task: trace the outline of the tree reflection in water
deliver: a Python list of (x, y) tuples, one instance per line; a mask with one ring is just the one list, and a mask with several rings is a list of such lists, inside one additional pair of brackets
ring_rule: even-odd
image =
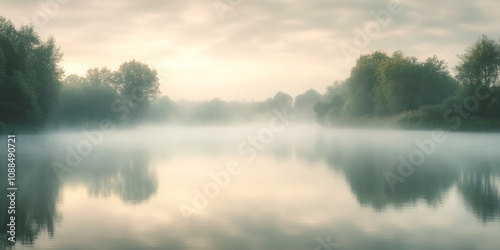
[[(118, 196), (127, 204), (138, 204), (151, 198), (157, 191), (158, 183), (156, 174), (150, 165), (148, 152), (139, 150), (106, 150), (96, 151), (85, 159), (74, 171), (60, 182), (52, 167), (52, 163), (56, 160), (64, 159), (66, 151), (60, 150), (54, 150), (55, 146), (45, 140), (27, 141), (25, 146), (21, 141), (18, 148), (32, 149), (17, 153), (16, 163), (17, 167), (16, 185), (20, 187), (16, 194), (16, 234), (17, 244), (28, 245), (33, 245), (40, 234), (46, 232), (50, 239), (54, 237), (56, 225), (62, 220), (62, 215), (58, 208), (58, 203), (60, 199), (62, 185), (83, 184), (88, 190), (90, 195), (97, 197), (107, 197), (113, 194)], [(7, 225), (11, 215), (7, 214), (7, 209), (0, 209), (0, 224)], [(1, 245), (5, 248), (12, 248), (13, 244), (10, 243), (2, 229), (1, 236), (2, 240)], [(0, 196), (0, 207), (8, 208), (8, 201), (5, 194)], [(0, 178), (0, 185), (4, 191), (7, 185), (6, 178)], [(1, 162), (2, 176), (7, 176), (5, 162)]]
[(358, 140), (340, 140), (334, 136), (326, 134), (319, 134), (315, 140), (301, 140), (294, 143), (298, 156), (309, 161), (324, 160), (332, 170), (339, 171), (343, 173), (349, 185), (359, 204), (363, 206), (369, 206), (378, 211), (382, 211), (389, 207), (401, 208), (414, 206), (417, 202), (422, 201), (433, 207), (439, 206), (450, 190), (456, 185), (466, 205), (482, 222), (493, 221), (500, 218), (500, 155), (495, 152), (482, 151), (476, 148), (469, 148), (465, 150), (457, 148), (446, 148), (446, 150), (437, 150), (420, 166), (416, 166), (414, 172), (402, 183), (398, 183), (394, 191), (391, 190), (384, 176), (387, 171), (397, 173), (400, 162), (397, 157), (410, 155), (411, 147), (387, 144), (382, 141)]

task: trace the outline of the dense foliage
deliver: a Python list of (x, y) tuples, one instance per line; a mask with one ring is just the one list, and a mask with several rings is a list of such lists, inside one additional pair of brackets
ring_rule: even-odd
[(24, 127), (31, 126), (35, 127), (40, 126), (48, 119), (56, 103), (59, 90), (61, 83), (62, 71), (58, 64), (63, 57), (56, 45), (53, 37), (43, 42), (31, 26), (24, 26), (17, 30), (11, 22), (0, 16), (0, 116), (1, 126), (13, 127), (18, 126)]
[(400, 51), (395, 52), (390, 56), (383, 52), (377, 52), (360, 56), (351, 72), (350, 76), (344, 81), (336, 83), (328, 88), (322, 99), (314, 108), (318, 121), (327, 124), (354, 126), (361, 124), (387, 126), (389, 125), (415, 129), (441, 128), (446, 129), (500, 129), (500, 95), (498, 90), (500, 71), (500, 43), (483, 35), (459, 57), (461, 62), (455, 68), (456, 74), (454, 78), (448, 70), (445, 63), (434, 56), (422, 62), (413, 57), (406, 56)]
[(325, 124), (352, 126), (394, 125), (405, 128), (500, 129), (500, 43), (483, 35), (460, 56), (453, 76), (448, 70), (446, 64), (435, 56), (422, 61), (398, 51), (391, 54), (379, 51), (360, 56), (347, 79), (336, 82), (322, 94), (310, 89), (294, 98), (286, 93), (279, 92), (263, 101), (252, 102), (226, 101), (215, 99), (207, 101), (174, 101), (166, 96), (160, 97), (158, 73), (145, 64), (134, 60), (125, 62), (115, 71), (105, 68), (90, 68), (84, 76), (72, 75), (65, 76), (58, 64), (63, 57), (52, 36), (46, 41), (42, 41), (32, 26), (23, 26), (18, 29), (9, 21), (0, 16), (0, 131), (36, 130), (42, 128), (81, 127), (107, 120), (125, 126), (145, 122), (213, 123), (245, 121), (270, 118), (275, 110), (282, 112), (294, 112), (298, 120), (315, 121)]
[(70, 75), (63, 80), (63, 85), (59, 98), (59, 102), (53, 120), (57, 125), (70, 126), (85, 125), (85, 123), (92, 122), (98, 122), (104, 119), (109, 119), (116, 122), (129, 124), (136, 123), (146, 115), (150, 107), (150, 104), (159, 96), (159, 83), (157, 72), (151, 69), (145, 64), (132, 60), (121, 65), (117, 71), (113, 72), (106, 68), (93, 68), (88, 70), (86, 76)]

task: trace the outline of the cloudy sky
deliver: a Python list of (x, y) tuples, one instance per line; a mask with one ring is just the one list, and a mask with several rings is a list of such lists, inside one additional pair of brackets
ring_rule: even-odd
[[(88, 68), (105, 66), (116, 70), (121, 63), (135, 58), (149, 65), (159, 72), (162, 93), (174, 99), (198, 100), (219, 97), (226, 100), (261, 100), (279, 91), (284, 91), (294, 96), (310, 88), (323, 92), (327, 86), (348, 76), (358, 54), (381, 50), (391, 52), (399, 50), (422, 59), (435, 55), (448, 62), (450, 69), (457, 63), (456, 55), (461, 53), (483, 33), (495, 39), (500, 38), (500, 4), (499, 0), (398, 1), (376, 0), (209, 0), (37, 0), (0, 0), (0, 14), (10, 19), (18, 26), (29, 22), (33, 22), (42, 37), (54, 36), (64, 55), (63, 66), (67, 74), (84, 74)], [(367, 30), (371, 36), (364, 37), (359, 32)]]

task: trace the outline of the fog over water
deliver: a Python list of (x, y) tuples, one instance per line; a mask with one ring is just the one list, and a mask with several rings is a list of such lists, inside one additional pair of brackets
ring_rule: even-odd
[[(249, 126), (146, 126), (131, 130), (113, 130), (103, 135), (101, 143), (92, 146), (90, 154), (78, 154), (79, 145), (91, 138), (80, 132), (58, 132), (18, 137), (18, 185), (24, 188), (18, 193), (19, 239), (23, 239), (17, 248), (56, 249), (236, 249), (324, 249), (322, 244), (335, 249), (494, 249), (498, 243), (496, 235), (500, 232), (500, 158), (497, 147), (500, 135), (488, 134), (444, 133), (429, 155), (416, 142), (429, 142), (434, 132), (328, 129), (313, 125), (291, 125), (274, 134), (268, 144), (260, 141), (259, 136), (270, 124), (262, 123)], [(73, 148), (82, 161), (59, 178), (53, 162), (68, 166), (66, 160)], [(401, 158), (417, 160), (418, 151), (424, 152), (425, 160), (406, 176), (400, 175)], [(405, 180), (391, 183), (388, 173)], [(255, 135), (258, 144), (249, 143)]]

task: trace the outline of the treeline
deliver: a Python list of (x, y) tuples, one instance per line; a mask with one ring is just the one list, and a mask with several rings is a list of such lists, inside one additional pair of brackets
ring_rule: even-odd
[(157, 72), (146, 65), (135, 61), (123, 63), (118, 70), (114, 72), (106, 68), (90, 68), (84, 76), (70, 75), (63, 79), (58, 102), (51, 120), (51, 127), (59, 128), (92, 126), (104, 119), (109, 119), (124, 126), (140, 123), (212, 124), (258, 121), (274, 116), (274, 110), (295, 114), (298, 120), (315, 121), (315, 116), (313, 108), (322, 98), (321, 94), (311, 89), (300, 95), (293, 97), (283, 92), (279, 92), (263, 101), (224, 101), (218, 98), (205, 101), (174, 101), (167, 96), (159, 96)]
[(500, 96), (499, 92), (500, 62), (500, 43), (483, 35), (461, 55), (453, 76), (448, 70), (445, 62), (434, 56), (423, 61), (398, 51), (390, 55), (379, 51), (359, 57), (348, 78), (329, 86), (323, 95), (312, 89), (295, 97), (279, 92), (265, 100), (252, 102), (212, 100), (206, 101), (173, 101), (167, 96), (160, 96), (158, 73), (145, 64), (134, 60), (125, 62), (115, 71), (105, 68), (90, 68), (84, 76), (73, 75), (65, 76), (59, 64), (63, 56), (53, 38), (43, 41), (31, 26), (23, 26), (17, 30), (8, 19), (0, 17), (0, 132), (33, 131), (45, 128), (67, 128), (82, 127), (107, 119), (113, 121), (115, 125), (134, 125), (141, 122), (152, 122), (156, 123), (173, 122), (185, 124), (238, 122), (268, 119), (275, 110), (295, 113), (298, 120), (319, 122), (326, 125), (345, 126), (372, 126), (420, 129), (441, 128), (448, 129), (500, 129)]
[(63, 81), (59, 103), (56, 107), (52, 126), (60, 128), (90, 126), (104, 119), (110, 119), (116, 123), (125, 126), (140, 123), (153, 123), (157, 124), (166, 123), (182, 124), (184, 125), (205, 124), (209, 125), (227, 123), (239, 123), (266, 120), (275, 115), (274, 111), (289, 113), (294, 113), (297, 119), (303, 121), (315, 121), (313, 106), (321, 100), (321, 94), (312, 89), (294, 98), (288, 94), (279, 92), (263, 101), (224, 101), (218, 98), (205, 101), (189, 101), (183, 100), (175, 101), (166, 96), (162, 96), (144, 103), (144, 108), (138, 107), (134, 98), (122, 98), (110, 85), (89, 84), (89, 75), (99, 71), (108, 73), (108, 69), (90, 69), (85, 77), (70, 75)]
[(50, 38), (46, 41), (42, 41), (35, 31), (33, 27), (28, 26), (24, 26), (17, 30), (11, 22), (0, 16), (0, 129), (13, 128), (39, 127), (47, 121), (56, 103), (60, 85), (60, 80), (63, 74), (62, 70), (58, 65), (62, 58), (62, 55), (55, 44), (54, 38)]
[(279, 92), (265, 100), (256, 102), (224, 101), (217, 99), (206, 101), (172, 101), (168, 96), (160, 96), (158, 73), (145, 64), (134, 60), (123, 63), (115, 72), (107, 68), (90, 68), (84, 76), (74, 75), (65, 76), (62, 68), (58, 65), (62, 59), (62, 54), (55, 44), (55, 39), (51, 37), (46, 41), (42, 41), (32, 26), (23, 26), (18, 29), (7, 19), (0, 17), (0, 132), (5, 133), (21, 131), (26, 132), (33, 132), (43, 129), (76, 128), (87, 127), (104, 120), (111, 120), (115, 125), (126, 126), (144, 122), (152, 122), (156, 123), (173, 122), (185, 124), (235, 122), (247, 122), (253, 120), (266, 119), (272, 115), (274, 110), (296, 113), (299, 120), (315, 120), (313, 107), (322, 98), (321, 94), (312, 89), (294, 98), (286, 93)]
[[(89, 126), (104, 119), (108, 119), (125, 126), (140, 123), (212, 124), (247, 122), (270, 119), (276, 111), (295, 114), (298, 121), (315, 121), (314, 106), (321, 100), (322, 95), (315, 90), (311, 89), (295, 97), (283, 92), (279, 92), (263, 101), (224, 101), (218, 98), (205, 101), (175, 101), (166, 96), (159, 96), (157, 72), (146, 65), (132, 60), (123, 64), (117, 71), (113, 72), (106, 68), (93, 68), (88, 70), (85, 76), (69, 75), (63, 79), (58, 102), (51, 120), (51, 127), (59, 128)], [(142, 77), (132, 79), (138, 75)], [(125, 91), (126, 86), (129, 90)]]
[(396, 126), (404, 128), (419, 129), (441, 128), (449, 130), (488, 129), (500, 129), (500, 41), (493, 40), (483, 35), (474, 44), (467, 48), (464, 54), (459, 55), (460, 62), (456, 67), (454, 77), (448, 70), (444, 61), (438, 59), (434, 56), (422, 62), (415, 57), (407, 56), (398, 50), (391, 55), (381, 52), (376, 52), (359, 57), (347, 80), (337, 82), (328, 88), (320, 101), (314, 108), (318, 121), (324, 124), (344, 126)]
[(157, 122), (165, 122), (187, 124), (196, 124), (200, 123), (209, 124), (256, 121), (261, 120), (266, 120), (275, 115), (274, 111), (289, 113), (293, 113), (298, 121), (315, 121), (315, 115), (313, 109), (314, 105), (320, 101), (322, 97), (316, 90), (310, 89), (294, 98), (290, 95), (283, 92), (279, 92), (263, 101), (253, 101), (249, 102), (239, 101), (224, 101), (218, 98), (207, 101), (173, 101), (166, 96), (161, 98), (152, 104), (147, 117), (146, 121)]
[(50, 120), (52, 127), (66, 127), (85, 126), (87, 123), (98, 122), (104, 119), (108, 119), (116, 123), (131, 124), (136, 124), (145, 119), (152, 102), (157, 99), (160, 93), (157, 72), (144, 63), (133, 60), (122, 64), (117, 71), (112, 71), (106, 68), (93, 68), (88, 70), (85, 76), (71, 75), (64, 78), (58, 99), (58, 103)]
[(99, 69), (90, 69), (84, 77), (73, 75), (65, 77), (62, 69), (58, 64), (62, 58), (62, 54), (56, 45), (53, 36), (46, 41), (42, 41), (32, 26), (22, 26), (19, 30), (7, 19), (0, 17), (0, 132), (5, 133), (21, 131), (32, 132), (49, 127), (53, 128), (67, 125), (74, 126), (102, 119), (117, 119), (126, 123), (136, 123), (147, 113), (150, 104), (159, 94), (159, 84), (157, 73), (146, 65), (134, 60), (123, 63), (117, 71), (113, 72), (105, 68)]

